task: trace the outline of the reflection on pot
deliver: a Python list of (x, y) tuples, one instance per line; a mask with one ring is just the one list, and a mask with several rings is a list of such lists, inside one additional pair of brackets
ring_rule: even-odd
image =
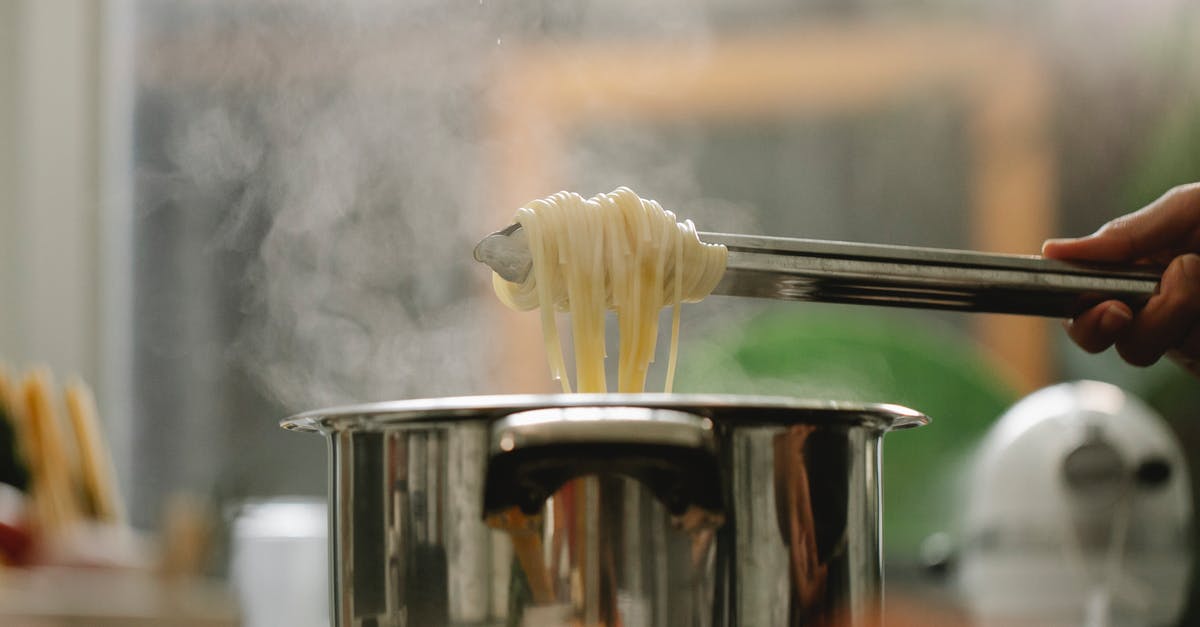
[(817, 547), (816, 523), (812, 507), (808, 472), (805, 467), (805, 444), (816, 428), (810, 425), (796, 425), (777, 435), (774, 442), (776, 512), (783, 541), (789, 551), (790, 612), (788, 623), (794, 625), (803, 624), (824, 597), (828, 566), (820, 560)]

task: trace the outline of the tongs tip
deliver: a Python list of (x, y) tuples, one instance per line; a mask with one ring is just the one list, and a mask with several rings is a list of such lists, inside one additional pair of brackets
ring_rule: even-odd
[(476, 261), (486, 264), (503, 279), (516, 283), (524, 282), (532, 268), (532, 259), (528, 247), (528, 243), (520, 224), (513, 224), (483, 238), (474, 248), (473, 256)]

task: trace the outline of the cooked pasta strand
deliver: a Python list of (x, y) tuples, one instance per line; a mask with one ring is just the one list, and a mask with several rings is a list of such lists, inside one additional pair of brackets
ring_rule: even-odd
[(664, 210), (657, 202), (640, 198), (628, 188), (623, 187), (587, 200), (575, 193), (562, 192), (531, 202), (517, 211), (515, 219), (524, 229), (534, 264), (527, 280), (518, 284), (493, 275), (493, 286), (500, 300), (516, 310), (540, 309), (544, 342), (552, 377), (561, 381), (564, 393), (571, 390), (554, 312), (569, 311), (575, 358), (575, 389), (580, 392), (606, 392), (605, 361), (605, 314), (614, 309), (618, 320), (618, 392), (632, 393), (644, 391), (648, 369), (656, 351), (659, 314), (665, 306), (673, 307), (671, 337), (665, 389), (672, 390), (677, 358), (681, 302), (696, 302), (709, 294), (723, 275), (727, 254), (725, 247), (701, 242), (691, 221), (679, 223), (672, 212)]

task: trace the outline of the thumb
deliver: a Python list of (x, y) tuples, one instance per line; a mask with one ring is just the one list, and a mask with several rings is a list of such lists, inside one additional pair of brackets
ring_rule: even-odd
[(1042, 244), (1042, 256), (1055, 259), (1111, 262), (1131, 261), (1134, 253), (1128, 239), (1113, 233), (1113, 229), (1105, 228), (1091, 235), (1079, 238), (1049, 239)]
[(1048, 240), (1043, 245), (1043, 255), (1050, 258), (1108, 262), (1130, 262), (1165, 253), (1172, 253), (1200, 227), (1200, 184), (1190, 184), (1174, 188), (1141, 210), (1109, 222), (1094, 234), (1081, 238)]

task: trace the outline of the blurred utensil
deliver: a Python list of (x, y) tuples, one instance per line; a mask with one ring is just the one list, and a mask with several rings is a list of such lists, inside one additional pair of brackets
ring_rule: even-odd
[(90, 388), (79, 379), (67, 384), (65, 391), (66, 406), (79, 451), (80, 475), (86, 515), (98, 521), (116, 523), (124, 521), (124, 508), (119, 495), (110, 453), (105, 443), (97, 416), (96, 405)]
[(26, 451), (32, 470), (31, 493), (37, 522), (40, 528), (49, 532), (60, 532), (80, 520), (80, 510), (71, 475), (74, 465), (68, 451), (61, 425), (51, 400), (51, 375), (47, 369), (38, 369), (27, 375), (21, 390), (24, 403), (23, 422), (28, 434)]

